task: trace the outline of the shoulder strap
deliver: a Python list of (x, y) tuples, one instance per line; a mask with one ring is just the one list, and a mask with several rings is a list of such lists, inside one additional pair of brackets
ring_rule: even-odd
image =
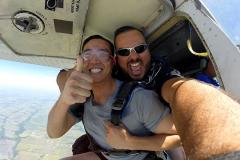
[(75, 117), (81, 120), (83, 119), (84, 107), (84, 103), (76, 103), (70, 106), (68, 111), (71, 113), (69, 114), (71, 114)]
[[(69, 110), (68, 110), (70, 114), (71, 114), (77, 118), (81, 120), (83, 120), (84, 108), (84, 106), (85, 102), (83, 103), (78, 103), (72, 104), (69, 108)], [(91, 96), (94, 97), (93, 91), (91, 89)], [(91, 97), (86, 98), (88, 99)]]
[(116, 99), (112, 105), (111, 118), (111, 122), (115, 125), (119, 125), (119, 124), (121, 120), (122, 112), (127, 103), (128, 103), (129, 99), (130, 96), (134, 88), (136, 88), (138, 86), (138, 82), (134, 81), (129, 81), (131, 82), (123, 82), (123, 83), (120, 87), (116, 97)]

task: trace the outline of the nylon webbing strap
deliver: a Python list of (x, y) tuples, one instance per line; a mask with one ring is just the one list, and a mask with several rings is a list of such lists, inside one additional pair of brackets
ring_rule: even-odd
[[(76, 103), (74, 104), (73, 104), (70, 106), (68, 111), (74, 116), (81, 120), (83, 120), (84, 108), (84, 103)], [(94, 95), (92, 89), (91, 91), (91, 95), (94, 99)], [(89, 96), (88, 99), (90, 98)]]
[(129, 96), (130, 96), (132, 91), (138, 84), (138, 82), (134, 81), (130, 81), (132, 82), (124, 82), (121, 86), (116, 97), (116, 99), (114, 103), (112, 105), (111, 120), (114, 125), (119, 125), (121, 118), (122, 112), (124, 108), (128, 101)]
[(82, 120), (84, 111), (84, 103), (76, 103), (72, 105), (69, 107), (69, 112), (74, 116)]

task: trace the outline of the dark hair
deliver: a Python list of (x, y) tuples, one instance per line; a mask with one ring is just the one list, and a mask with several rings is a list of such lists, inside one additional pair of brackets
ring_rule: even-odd
[(132, 26), (123, 26), (115, 30), (114, 35), (114, 45), (116, 45), (116, 38), (119, 34), (129, 31), (135, 30), (141, 33), (145, 39), (145, 36), (143, 30), (140, 29)]
[(101, 39), (105, 41), (109, 44), (112, 56), (113, 54), (114, 56), (114, 46), (112, 42), (103, 37), (99, 35), (94, 35), (90, 36), (86, 39), (84, 41), (82, 47), (82, 51), (84, 47), (90, 40), (97, 39)]

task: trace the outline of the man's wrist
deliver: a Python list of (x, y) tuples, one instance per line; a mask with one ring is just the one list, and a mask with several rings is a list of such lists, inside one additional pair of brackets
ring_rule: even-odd
[(70, 104), (67, 102), (60, 96), (56, 103), (58, 104), (56, 105), (62, 108), (68, 109), (71, 104)]
[(127, 146), (126, 144), (126, 149), (129, 150), (136, 150), (136, 148), (137, 142), (136, 144), (137, 139), (136, 136), (128, 135), (128, 137), (129, 138), (125, 139)]

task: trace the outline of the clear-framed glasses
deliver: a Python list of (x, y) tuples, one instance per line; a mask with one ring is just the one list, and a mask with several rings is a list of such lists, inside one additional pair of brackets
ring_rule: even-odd
[(135, 51), (137, 54), (141, 54), (142, 53), (148, 48), (148, 44), (140, 44), (136, 46), (131, 48), (121, 48), (117, 50), (117, 54), (121, 56), (126, 56), (130, 55), (131, 51)]
[(96, 57), (102, 62), (107, 62), (112, 59), (113, 59), (113, 55), (112, 57), (111, 54), (108, 50), (104, 49), (88, 49), (84, 51), (83, 51), (81, 55), (81, 56), (85, 62), (89, 62), (91, 60), (95, 57)]

